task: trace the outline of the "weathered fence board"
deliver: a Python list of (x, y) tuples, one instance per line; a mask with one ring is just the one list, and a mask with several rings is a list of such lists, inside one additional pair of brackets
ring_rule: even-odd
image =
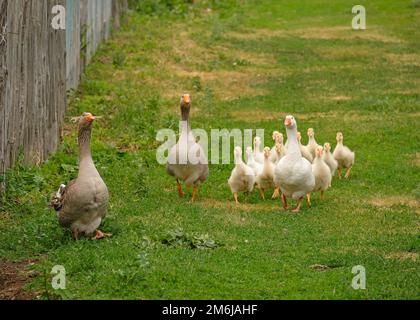
[[(77, 87), (83, 67), (91, 58), (101, 41), (109, 37), (113, 16), (118, 15), (118, 25), (121, 14), (127, 9), (127, 0), (0, 0), (0, 174), (15, 163), (20, 152), (22, 152), (25, 163), (40, 164), (59, 145), (60, 133), (66, 107), (66, 91)], [(54, 30), (51, 25), (53, 16), (51, 8), (55, 5), (64, 5), (66, 9), (66, 30)]]
[(66, 68), (67, 88), (70, 89), (76, 88), (78, 84), (80, 75), (80, 33), (80, 0), (66, 0), (66, 64)]
[[(7, 141), (6, 126), (5, 103), (5, 93), (7, 76), (6, 61), (7, 41), (6, 43), (7, 35), (7, 0), (0, 0), (0, 173), (2, 172), (2, 168), (5, 168), (5, 161), (4, 157)], [(4, 184), (0, 182), (0, 192), (2, 191)]]

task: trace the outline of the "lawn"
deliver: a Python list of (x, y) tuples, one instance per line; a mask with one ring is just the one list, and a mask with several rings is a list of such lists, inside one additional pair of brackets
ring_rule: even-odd
[[(132, 10), (121, 28), (102, 46), (85, 72), (79, 89), (71, 94), (62, 144), (46, 163), (38, 167), (30, 167), (20, 163), (7, 173), (8, 191), (2, 198), (0, 213), (0, 260), (18, 263), (29, 277), (26, 289), (39, 299), (375, 299), (420, 299), (420, 226), (419, 222), (420, 176), (420, 1), (362, 1), (367, 13), (367, 30), (351, 30), (353, 1), (306, 0), (302, 1), (202, 1), (192, 5), (177, 5), (171, 10), (163, 5)], [(183, 200), (178, 198), (175, 182), (156, 161), (156, 132), (163, 127), (178, 130), (179, 97), (185, 90), (192, 95), (192, 128), (215, 129), (265, 129), (265, 145), (272, 146), (272, 130), (285, 132), (282, 118), (289, 113), (295, 116), (306, 145), (306, 128), (314, 127), (318, 143), (331, 142), (334, 147), (336, 131), (344, 132), (344, 142), (356, 152), (356, 162), (349, 180), (334, 179), (324, 201), (314, 194), (311, 209), (305, 205), (299, 215), (282, 211), (279, 200), (261, 200), (256, 190), (246, 200), (242, 194), (236, 207), (226, 181), (234, 165), (211, 164), (208, 180), (201, 186), (196, 203), (190, 204), (191, 189)], [(104, 116), (94, 123), (92, 150), (96, 165), (110, 191), (110, 208), (102, 230), (113, 233), (113, 237), (97, 241), (86, 239), (74, 242), (70, 232), (59, 227), (55, 213), (47, 208), (49, 198), (59, 185), (77, 176), (76, 125), (69, 120), (85, 111)], [(66, 270), (66, 290), (51, 289), (51, 268), (62, 264)], [(360, 264), (366, 268), (366, 290), (352, 289), (352, 267)], [(214, 242), (214, 248), (201, 248)]]

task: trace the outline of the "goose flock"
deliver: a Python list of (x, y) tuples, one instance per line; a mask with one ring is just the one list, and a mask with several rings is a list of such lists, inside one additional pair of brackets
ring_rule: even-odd
[[(253, 148), (247, 147), (245, 153), (245, 163), (242, 158), (242, 149), (239, 145), (234, 148), (234, 159), (235, 165), (228, 180), (228, 184), (233, 195), (235, 202), (239, 204), (238, 197), (239, 192), (251, 193), (255, 187), (259, 190), (262, 199), (265, 199), (265, 191), (273, 190), (272, 198), (281, 198), (283, 209), (288, 210), (287, 197), (297, 201), (297, 205), (292, 212), (299, 212), (305, 195), (309, 206), (311, 193), (320, 191), (322, 200), (325, 191), (331, 186), (331, 180), (336, 170), (341, 180), (342, 169), (346, 169), (345, 177), (348, 178), (356, 156), (347, 146), (343, 145), (343, 134), (339, 131), (336, 136), (337, 144), (332, 154), (330, 143), (325, 143), (322, 147), (316, 142), (314, 129), (309, 128), (307, 132), (309, 140), (307, 145), (302, 145), (295, 118), (289, 114), (284, 121), (288, 141), (283, 144), (283, 133), (274, 130), (272, 137), (275, 145), (271, 148), (265, 146), (261, 152), (261, 140), (258, 136), (253, 139)], [(62, 184), (52, 198), (50, 205), (57, 213), (59, 223), (62, 227), (70, 229), (75, 240), (83, 236), (99, 239), (113, 235), (103, 232), (98, 229), (107, 212), (109, 196), (107, 187), (97, 170), (93, 161), (90, 146), (92, 128), (95, 116), (86, 111), (78, 119), (79, 170), (77, 178), (71, 181), (66, 185)], [(191, 98), (189, 94), (182, 94), (180, 105), (182, 125), (180, 136), (176, 144), (170, 149), (166, 169), (167, 173), (175, 179), (179, 197), (184, 197), (181, 183), (193, 188), (191, 202), (195, 202), (200, 184), (206, 180), (209, 174), (208, 162), (204, 151), (192, 133), (189, 117), (191, 106)]]
[(340, 180), (342, 175), (342, 170), (346, 169), (345, 178), (348, 178), (355, 159), (355, 153), (343, 144), (343, 134), (339, 131), (336, 136), (337, 146), (331, 154), (331, 146), (328, 142), (321, 146), (315, 141), (315, 133), (313, 128), (307, 129), (308, 145), (301, 144), (301, 134), (297, 130), (297, 123), (293, 115), (287, 115), (284, 122), (288, 141), (283, 146), (283, 134), (278, 131), (274, 131), (272, 137), (275, 143), (272, 148), (266, 147), (260, 152), (261, 141), (259, 137), (254, 138), (254, 150), (248, 146), (246, 150), (246, 164), (242, 159), (242, 149), (238, 146), (234, 148), (235, 167), (232, 171), (228, 183), (236, 203), (238, 203), (238, 192), (250, 193), (256, 187), (259, 191), (262, 199), (265, 199), (265, 190), (274, 190), (272, 198), (281, 197), (283, 209), (288, 210), (287, 198), (291, 198), (297, 201), (297, 205), (291, 212), (300, 212), (302, 201), (306, 196), (308, 205), (311, 206), (311, 193), (320, 192), (322, 201), (325, 192), (331, 185), (332, 177), (337, 169)]

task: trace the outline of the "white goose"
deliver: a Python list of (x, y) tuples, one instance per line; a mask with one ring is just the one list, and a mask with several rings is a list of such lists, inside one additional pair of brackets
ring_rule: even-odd
[(195, 138), (192, 133), (189, 121), (189, 116), (191, 104), (190, 94), (184, 94), (181, 98), (181, 116), (182, 120), (181, 125), (181, 134), (177, 143), (177, 144), (172, 147), (169, 153), (167, 167), (168, 174), (176, 178), (178, 193), (180, 197), (184, 196), (180, 182), (180, 180), (185, 182), (187, 187), (193, 186), (192, 200), (190, 201), (194, 203), (198, 190), (198, 186), (205, 181), (208, 175), (208, 161), (202, 147), (197, 143)]
[(283, 134), (277, 131), (273, 131), (273, 139), (275, 142), (274, 146), (271, 149), (269, 158), (272, 163), (276, 164), (280, 159), (280, 158), (284, 156), (286, 152), (286, 150), (283, 144)]
[(256, 162), (254, 158), (254, 154), (251, 147), (247, 147), (246, 152), (247, 160), (247, 166), (249, 166), (253, 171), (255, 176), (257, 176), (263, 169), (263, 165), (260, 163)]
[(326, 142), (324, 145), (324, 152), (323, 159), (325, 163), (329, 166), (331, 173), (331, 174), (333, 177), (338, 166), (337, 159), (336, 161), (331, 152), (331, 147), (330, 143)]
[(345, 178), (348, 178), (353, 165), (354, 165), (355, 157), (355, 153), (348, 148), (348, 147), (343, 145), (343, 134), (339, 131), (336, 136), (337, 144), (335, 150), (334, 148), (333, 157), (337, 160), (338, 166), (338, 173), (339, 179), (341, 179), (342, 171), (343, 168), (347, 168), (346, 175), (345, 173)]
[(242, 160), (242, 149), (239, 147), (235, 147), (234, 152), (235, 164), (235, 168), (232, 170), (230, 178), (228, 180), (229, 185), (235, 201), (238, 205), (238, 192), (250, 192), (253, 190), (255, 182), (255, 177), (253, 169), (246, 165)]
[(312, 171), (312, 167), (309, 161), (302, 157), (296, 135), (297, 135), (297, 124), (293, 116), (289, 115), (285, 118), (285, 123), (288, 141), (288, 146), (286, 156), (281, 159), (275, 168), (274, 179), (275, 184), (279, 187), (282, 193), (282, 203), (284, 209), (288, 209), (286, 197), (291, 197), (297, 201), (297, 205), (293, 212), (299, 212), (303, 198), (312, 191), (315, 185), (315, 179)]
[(263, 152), (260, 151), (261, 142), (261, 138), (257, 136), (254, 139), (254, 151), (253, 149), (254, 155), (254, 160), (259, 163), (262, 164), (264, 163), (264, 157)]
[(309, 138), (308, 143), (306, 146), (307, 150), (311, 153), (312, 158), (314, 159), (316, 155), (315, 154), (316, 148), (319, 146), (315, 139), (315, 133), (313, 128), (308, 128), (307, 132), (308, 138)]
[(270, 160), (269, 158), (270, 154), (270, 148), (266, 147), (263, 151), (264, 155), (264, 162), (263, 169), (260, 174), (259, 173), (256, 177), (256, 183), (260, 192), (261, 198), (265, 200), (265, 195), (264, 193), (266, 190), (274, 188), (274, 165)]
[[(320, 192), (321, 201), (322, 199), (323, 201), (324, 193), (331, 185), (331, 181), (332, 177), (330, 169), (323, 159), (323, 147), (318, 146), (315, 151), (315, 158), (312, 165), (312, 171), (314, 175), (315, 179), (315, 184), (314, 188), (311, 192)], [(310, 192), (307, 196), (308, 205), (310, 206), (311, 203), (310, 198)]]

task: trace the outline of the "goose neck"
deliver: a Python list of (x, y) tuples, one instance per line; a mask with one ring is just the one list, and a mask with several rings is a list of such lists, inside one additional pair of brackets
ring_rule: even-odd
[(91, 159), (91, 150), (90, 146), (91, 136), (91, 127), (86, 127), (88, 128), (83, 128), (79, 129), (78, 141), (79, 149), (79, 160), (81, 161), (87, 159)]
[(288, 154), (297, 154), (301, 155), (300, 151), (299, 144), (297, 137), (297, 129), (296, 127), (292, 128), (288, 128), (287, 126), (286, 130), (287, 134), (288, 149), (287, 150)]

